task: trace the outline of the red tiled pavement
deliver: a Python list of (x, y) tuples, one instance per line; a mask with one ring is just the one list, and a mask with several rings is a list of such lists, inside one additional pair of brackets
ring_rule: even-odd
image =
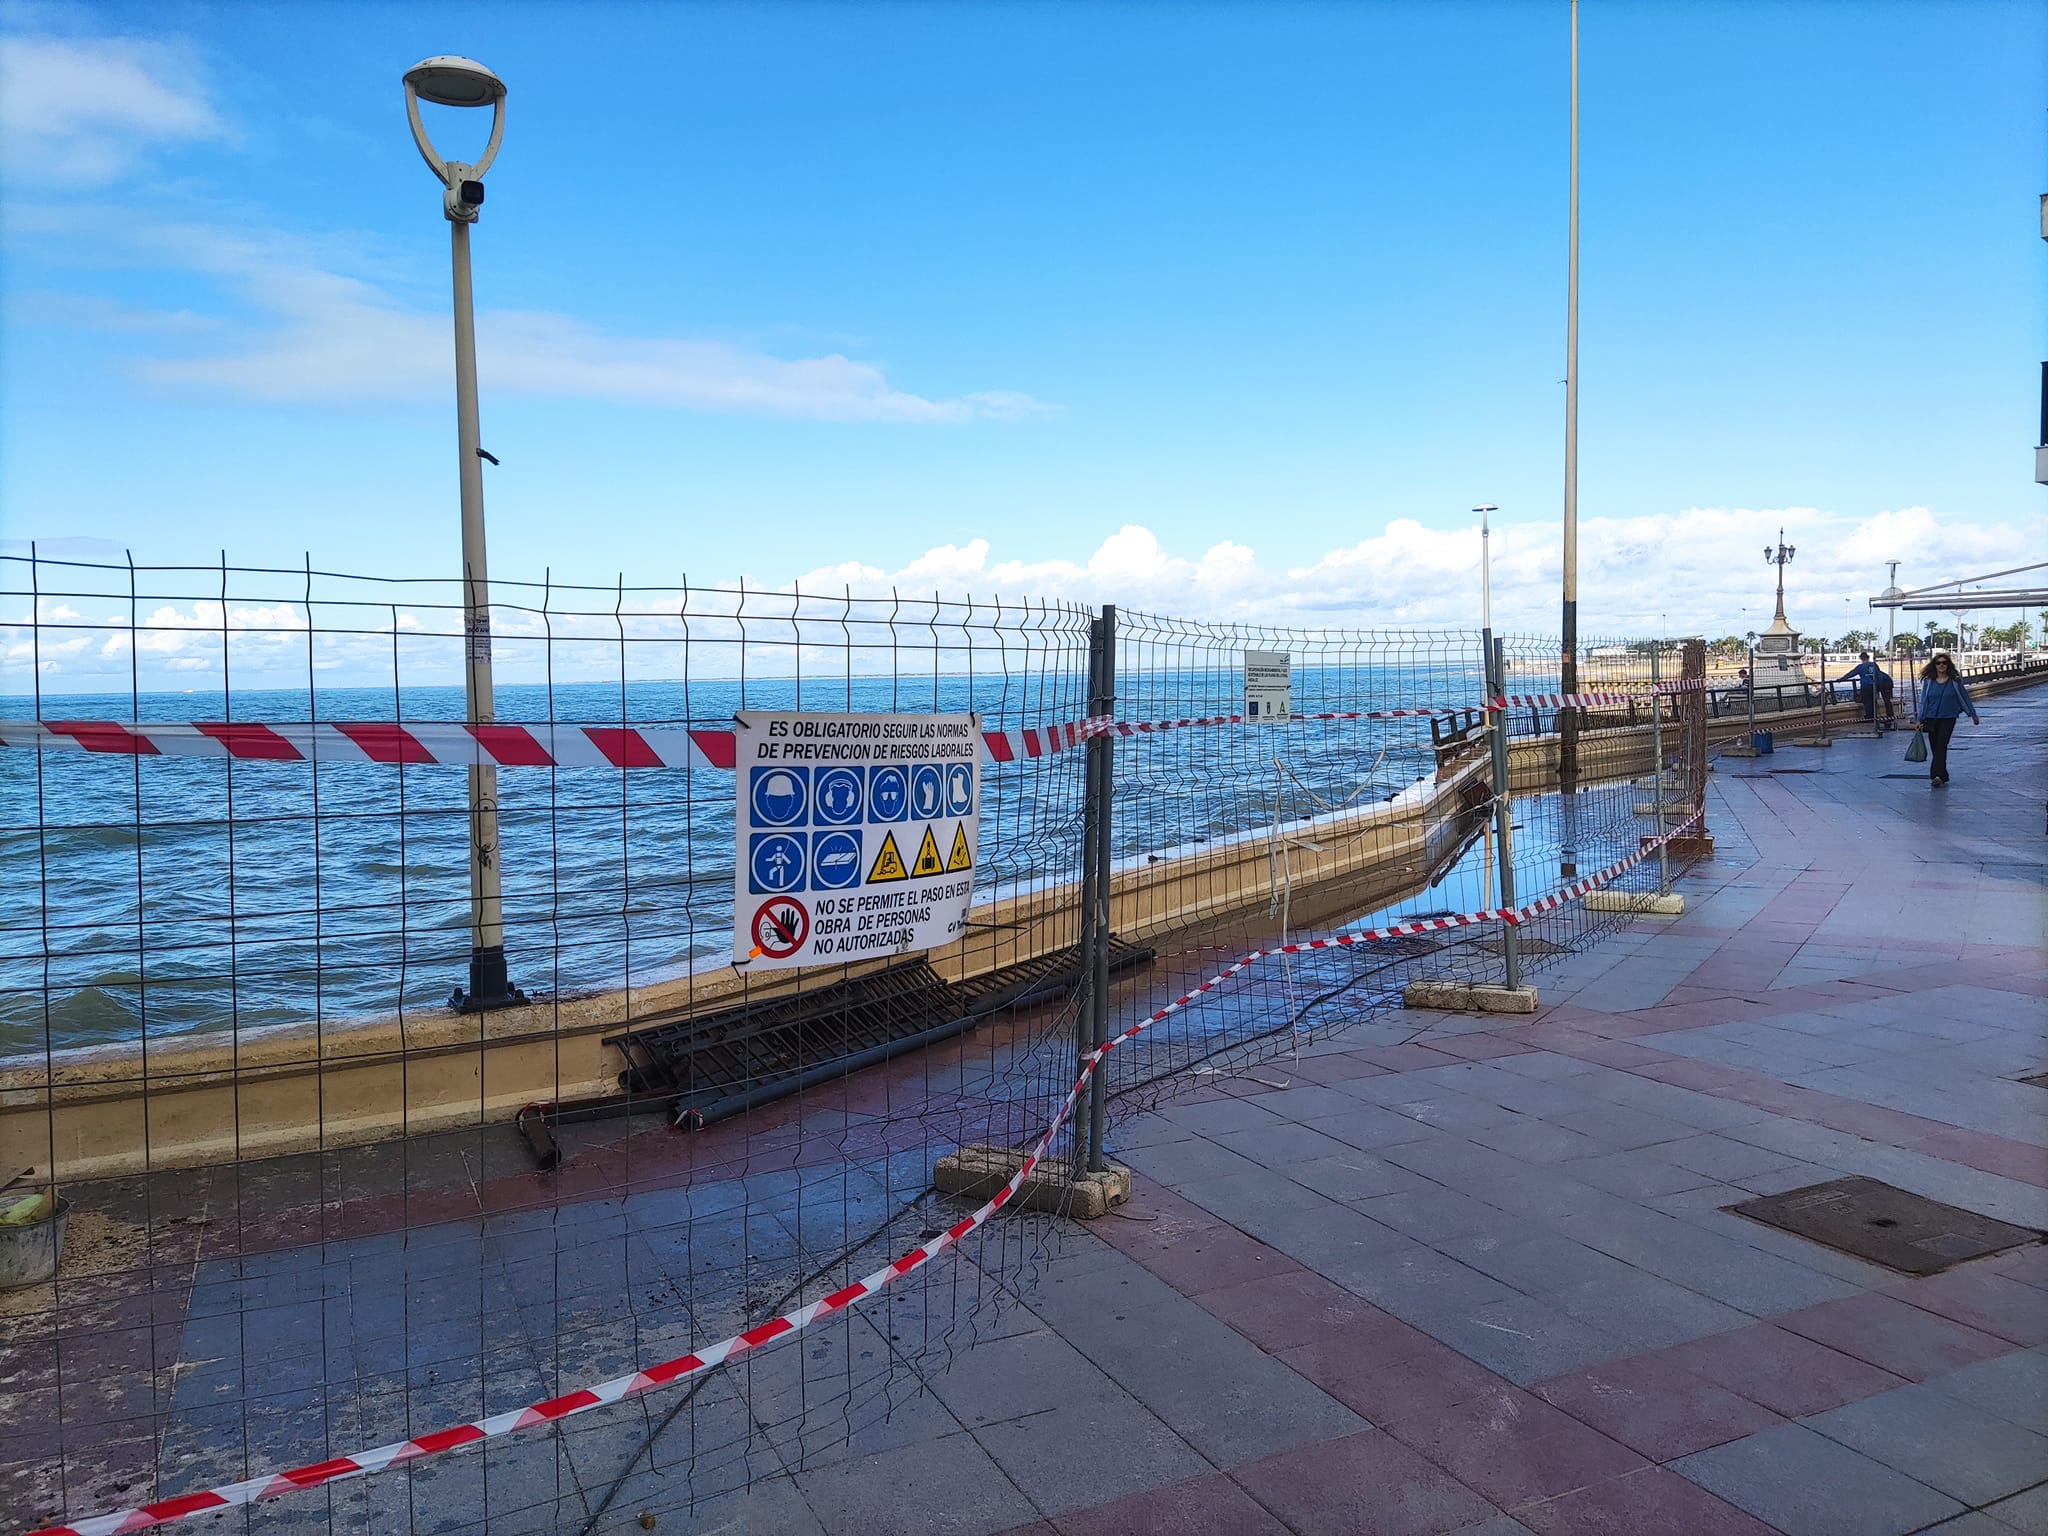
[(1856, 1357), (1914, 1382), (2011, 1351), (2013, 1346), (2005, 1340), (1916, 1308), (1892, 1295), (1870, 1292), (1818, 1305), (1775, 1319), (1778, 1326)]
[(1763, 1321), (1660, 1351), (1660, 1357), (1789, 1418), (1819, 1413), (1906, 1384), (1903, 1378), (1826, 1345)]
[(1380, 1430), (1371, 1430), (1287, 1452), (1239, 1468), (1234, 1475), (1254, 1497), (1300, 1536), (1439, 1536), (1485, 1520), (1499, 1511), (1471, 1490)]
[(1515, 1507), (1512, 1517), (1538, 1536), (1778, 1536), (1775, 1529), (1673, 1472), (1655, 1466), (1613, 1478), (1551, 1500)]
[(1973, 1266), (1909, 1282), (1896, 1288), (1894, 1294), (1916, 1307), (2024, 1347), (2048, 1343), (2048, 1296), (2031, 1286), (1988, 1269)]
[(1138, 1493), (1092, 1509), (1059, 1516), (1055, 1525), (1060, 1536), (1286, 1536), (1287, 1527), (1264, 1509), (1229, 1476), (1216, 1474)]
[(1646, 1465), (1641, 1456), (1565, 1412), (1511, 1386), (1455, 1406), (1420, 1413), (1388, 1423), (1388, 1432), (1502, 1508), (1555, 1497)]
[(1782, 1421), (1775, 1412), (1691, 1372), (1667, 1355), (1649, 1355), (1607, 1363), (1551, 1380), (1534, 1389), (1541, 1398), (1653, 1461), (1665, 1462), (1762, 1430)]

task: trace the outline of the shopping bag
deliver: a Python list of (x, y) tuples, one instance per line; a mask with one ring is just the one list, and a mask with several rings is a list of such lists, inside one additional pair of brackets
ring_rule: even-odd
[(1916, 726), (1905, 754), (1905, 761), (1912, 763), (1921, 763), (1927, 761), (1928, 753), (1924, 730)]

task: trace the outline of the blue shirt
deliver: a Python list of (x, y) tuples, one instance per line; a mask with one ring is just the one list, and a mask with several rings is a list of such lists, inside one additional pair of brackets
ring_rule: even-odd
[(1929, 681), (1923, 684), (1917, 715), (1924, 720), (1952, 720), (1967, 712), (1974, 722), (1980, 719), (1962, 679), (1953, 675), (1947, 680)]

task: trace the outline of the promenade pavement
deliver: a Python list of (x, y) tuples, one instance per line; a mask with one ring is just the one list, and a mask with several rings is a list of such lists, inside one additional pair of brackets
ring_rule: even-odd
[(1532, 1020), (1398, 1014), (1115, 1126), (1115, 1151), (1138, 1175), (1131, 1205), (1070, 1238), (998, 1330), (878, 1421), (743, 1498), (700, 1506), (687, 1529), (1096, 1536), (1297, 1533), (1301, 1536), (1763, 1536), (2048, 1533), (2048, 1247), (2029, 1245), (1916, 1280), (1726, 1211), (1731, 1203), (1857, 1173), (2028, 1228), (2048, 1228), (2048, 1090), (2017, 1080), (2048, 1069), (2043, 847), (2048, 788), (2048, 689), (1988, 702), (1984, 726), (1958, 733), (1951, 787), (1933, 790), (1893, 736), (1718, 764), (1709, 805), (1718, 856), (1684, 879), (1685, 915), (1646, 919), (1539, 974), (1543, 1007)]
[[(754, 1352), (702, 1384), (195, 1524), (268, 1536), (411, 1530), (469, 1536), (675, 1532), (796, 1536), (1278, 1536), (1859, 1536), (2048, 1534), (2048, 1248), (2035, 1243), (1916, 1280), (1728, 1212), (1732, 1203), (1856, 1173), (2030, 1229), (2048, 1228), (2048, 1090), (2020, 1080), (2047, 1071), (2048, 688), (1986, 700), (1984, 726), (1960, 729), (1945, 790), (1902, 762), (1902, 736), (1720, 763), (1709, 794), (1717, 857), (1684, 877), (1685, 916), (1640, 919), (1535, 973), (1543, 1008), (1522, 1019), (1381, 1011), (1296, 1054), (1206, 1079), (1157, 1112), (1114, 1117), (1112, 1146), (1137, 1175), (1130, 1205), (1088, 1226), (1011, 1212), (916, 1278), (805, 1336)], [(680, 1138), (656, 1125), (540, 1176), (509, 1129), (232, 1168), (165, 1172), (135, 1213), (152, 1261), (70, 1284), (58, 1315), (0, 1317), (0, 1531), (193, 1489), (501, 1411), (681, 1352), (758, 1320), (930, 1177), (928, 1124), (858, 1121), (885, 1073), (741, 1126)], [(882, 1240), (889, 1255), (958, 1212), (932, 1203)]]

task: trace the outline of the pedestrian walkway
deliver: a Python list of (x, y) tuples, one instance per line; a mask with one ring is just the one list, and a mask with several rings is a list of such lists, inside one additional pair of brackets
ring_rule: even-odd
[(1893, 736), (1719, 764), (1709, 810), (1719, 856), (1684, 881), (1685, 916), (1646, 919), (1539, 974), (1543, 1010), (1519, 1021), (1412, 1013), (1377, 1021), (1114, 1126), (1116, 1151), (1138, 1174), (1132, 1204), (1074, 1236), (997, 1329), (879, 1417), (749, 1495), (698, 1506), (692, 1531), (1228, 1535), (1881, 1536), (1932, 1529), (1962, 1536), (2048, 1531), (2048, 1248), (2030, 1245), (1916, 1280), (1728, 1212), (1731, 1204), (1856, 1173), (2027, 1228), (2048, 1228), (2048, 1090), (2018, 1080), (2048, 1070), (2044, 793), (2048, 791), (2048, 690), (1988, 701), (1984, 726), (1958, 735), (1951, 787), (1933, 790)]

